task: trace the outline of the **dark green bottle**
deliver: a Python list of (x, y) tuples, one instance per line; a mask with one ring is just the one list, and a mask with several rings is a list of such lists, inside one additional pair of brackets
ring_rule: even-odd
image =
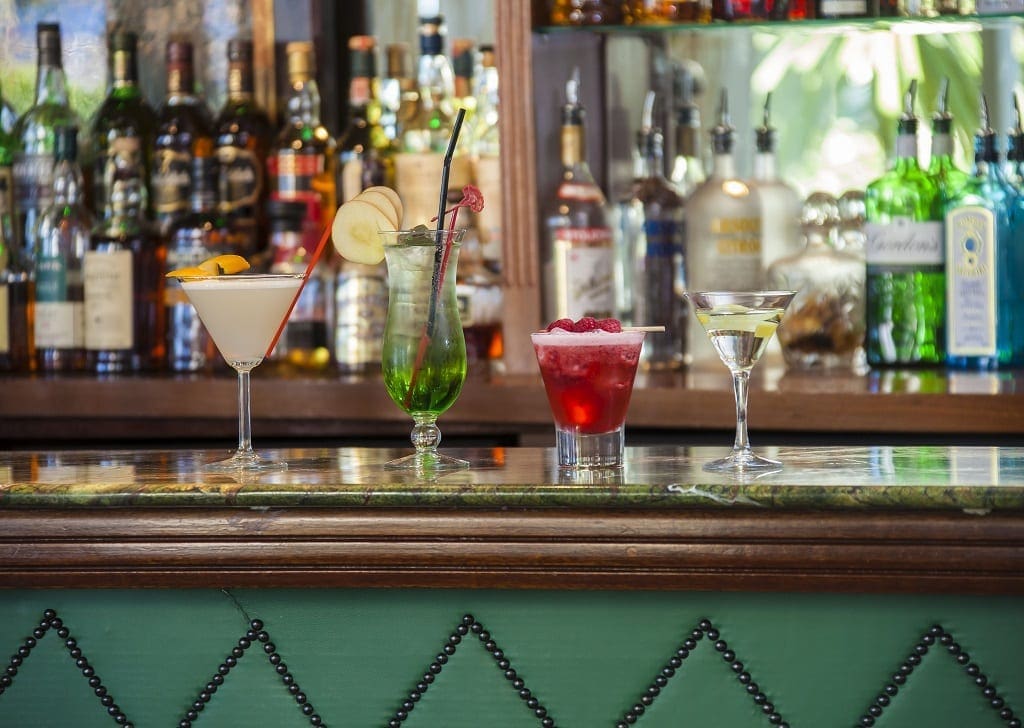
[(938, 365), (944, 363), (945, 289), (944, 254), (941, 205), (935, 181), (920, 167), (917, 156), (918, 120), (913, 111), (917, 85), (914, 80), (905, 98), (905, 110), (898, 123), (895, 161), (891, 169), (867, 187), (865, 195), (866, 217), (866, 354), (870, 366)]

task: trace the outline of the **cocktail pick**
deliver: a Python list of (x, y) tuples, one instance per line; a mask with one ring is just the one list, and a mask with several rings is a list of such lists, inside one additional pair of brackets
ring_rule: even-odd
[(306, 283), (312, 274), (315, 267), (322, 255), (327, 242), (330, 239), (334, 213), (332, 213), (330, 219), (326, 221), (322, 235), (309, 261), (304, 275), (297, 291), (264, 356), (269, 357), (276, 346)]

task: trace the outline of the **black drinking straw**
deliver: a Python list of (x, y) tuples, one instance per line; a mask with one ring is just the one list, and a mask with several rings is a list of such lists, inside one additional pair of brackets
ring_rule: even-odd
[(443, 161), (439, 206), (435, 236), (435, 252), (431, 283), (431, 292), (428, 310), (427, 335), (432, 335), (436, 316), (436, 306), (437, 298), (440, 294), (439, 290), (445, 243), (444, 239), (445, 215), (449, 186), (450, 167), (465, 114), (465, 108), (460, 107), (454, 122), (447, 149)]

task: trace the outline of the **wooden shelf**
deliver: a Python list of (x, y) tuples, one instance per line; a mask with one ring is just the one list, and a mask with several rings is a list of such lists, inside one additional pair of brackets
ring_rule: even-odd
[[(756, 436), (785, 440), (799, 435), (822, 443), (847, 441), (852, 436), (893, 441), (907, 436), (1000, 444), (1024, 444), (1024, 372), (883, 371), (860, 375), (849, 373), (817, 374), (789, 372), (778, 362), (766, 361), (755, 371), (751, 387), (749, 424)], [(230, 376), (204, 377), (147, 376), (100, 380), (84, 377), (8, 377), (4, 383), (5, 396), (0, 401), (0, 441), (7, 446), (38, 443), (53, 447), (63, 443), (184, 441), (203, 442), (234, 437), (236, 422), (235, 382)], [(345, 379), (335, 377), (291, 378), (257, 374), (253, 380), (253, 412), (256, 440), (402, 443), (408, 435), (409, 419), (389, 400), (379, 376)], [(626, 422), (638, 444), (658, 434), (680, 443), (718, 441), (735, 426), (731, 386), (725, 371), (711, 365), (681, 374), (639, 375)], [(453, 408), (440, 419), (446, 437), (507, 444), (549, 444), (552, 420), (539, 376), (519, 375), (492, 379), (470, 378)]]

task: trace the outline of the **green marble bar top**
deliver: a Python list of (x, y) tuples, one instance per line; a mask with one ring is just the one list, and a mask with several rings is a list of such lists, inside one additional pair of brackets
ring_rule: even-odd
[(182, 506), (267, 508), (274, 507), (652, 508), (665, 509), (704, 507), (789, 509), (956, 510), (969, 512), (1024, 511), (1024, 448), (937, 446), (797, 447), (761, 448), (757, 451), (785, 463), (780, 471), (738, 478), (704, 471), (701, 465), (724, 454), (725, 448), (654, 447), (627, 448), (626, 465), (620, 470), (565, 472), (556, 467), (554, 449), (534, 448), (449, 449), (450, 453), (471, 460), (472, 468), (427, 478), (384, 468), (385, 462), (405, 453), (400, 450), (365, 448), (271, 450), (263, 454), (289, 463), (287, 469), (253, 476), (203, 473), (203, 464), (227, 455), (225, 451), (191, 450), (0, 452), (0, 509), (29, 508), (49, 509)]

